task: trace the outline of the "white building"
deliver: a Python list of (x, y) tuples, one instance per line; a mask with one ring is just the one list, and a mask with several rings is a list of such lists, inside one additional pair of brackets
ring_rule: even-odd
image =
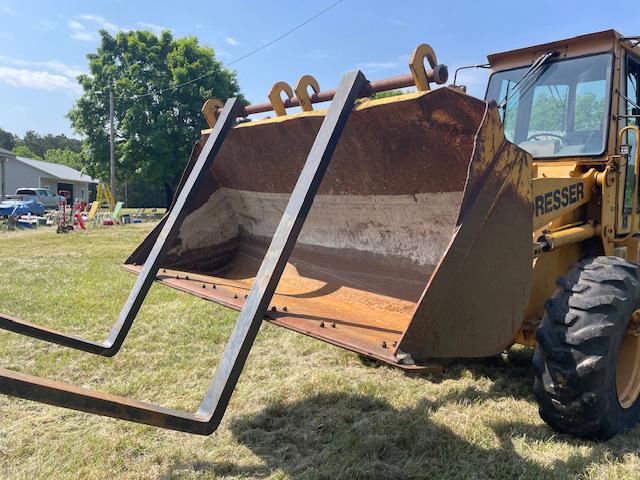
[(99, 183), (98, 181), (68, 166), (17, 156), (11, 152), (0, 149), (0, 198), (4, 199), (6, 195), (13, 195), (18, 188), (45, 188), (54, 193), (63, 190), (71, 192), (70, 198), (74, 199), (78, 198), (88, 202), (89, 198), (89, 185)]

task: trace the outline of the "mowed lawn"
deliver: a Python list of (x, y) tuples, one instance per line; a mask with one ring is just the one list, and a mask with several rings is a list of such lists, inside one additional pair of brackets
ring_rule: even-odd
[[(540, 420), (532, 394), (531, 350), (518, 349), (497, 359), (454, 363), (442, 374), (409, 377), (396, 369), (363, 365), (357, 355), (265, 323), (260, 332), (220, 429), (209, 438), (177, 433), (0, 396), (0, 478), (44, 479), (249, 478), (344, 478), (349, 480), (371, 478), (485, 479), (640, 478), (640, 428), (600, 445), (556, 434)], [(235, 321), (235, 312), (155, 284), (120, 353), (115, 358), (102, 358), (4, 332), (0, 333), (0, 354), (2, 367), (181, 409), (196, 410)], [(0, 311), (52, 327), (98, 340), (104, 339), (135, 278), (120, 265), (151, 228), (151, 223), (98, 229), (61, 236), (44, 227), (34, 232), (0, 232)]]

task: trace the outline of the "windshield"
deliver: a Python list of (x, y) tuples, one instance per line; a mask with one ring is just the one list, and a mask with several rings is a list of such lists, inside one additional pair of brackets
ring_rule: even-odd
[(609, 110), (612, 60), (610, 53), (556, 61), (547, 64), (515, 91), (514, 87), (529, 68), (525, 67), (496, 73), (491, 76), (487, 92), (487, 99), (495, 100), (499, 104), (507, 98), (504, 109), (500, 109), (506, 137), (512, 142), (531, 153), (535, 158), (592, 155), (602, 154), (605, 148), (607, 119)]

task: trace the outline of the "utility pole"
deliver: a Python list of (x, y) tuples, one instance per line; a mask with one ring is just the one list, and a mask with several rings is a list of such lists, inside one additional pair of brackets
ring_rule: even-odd
[(114, 138), (114, 97), (113, 90), (110, 90), (109, 93), (110, 117), (110, 180), (110, 187), (112, 194), (115, 199), (116, 193), (116, 176), (115, 161)]

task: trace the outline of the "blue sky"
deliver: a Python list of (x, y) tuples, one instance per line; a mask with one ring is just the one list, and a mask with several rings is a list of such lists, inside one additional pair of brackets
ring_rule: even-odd
[[(453, 2), (415, 1), (396, 2), (344, 0), (341, 4), (278, 43), (234, 65), (243, 91), (251, 102), (263, 102), (271, 85), (280, 79), (294, 84), (301, 74), (314, 74), (323, 89), (335, 88), (343, 72), (357, 67), (363, 70), (370, 80), (408, 73), (406, 63), (411, 50), (421, 42), (431, 43), (437, 53), (439, 62), (447, 64), (452, 72), (456, 66), (485, 62), (487, 54), (613, 27), (626, 35), (640, 35), (640, 15), (634, 2), (620, 2), (610, 5), (597, 1), (460, 1)], [(73, 77), (87, 69), (86, 55), (97, 48), (97, 29), (104, 28), (114, 33), (120, 29), (170, 29), (177, 37), (192, 35), (214, 48), (220, 61), (228, 62), (262, 45), (331, 4), (335, 0), (319, 0), (314, 2), (241, 0), (168, 2), (143, 0), (57, 1), (0, 0), (0, 127), (21, 135), (30, 128), (41, 133), (74, 134), (65, 115), (81, 92)], [(473, 95), (483, 96), (487, 77), (485, 71), (468, 71), (459, 77)]]

